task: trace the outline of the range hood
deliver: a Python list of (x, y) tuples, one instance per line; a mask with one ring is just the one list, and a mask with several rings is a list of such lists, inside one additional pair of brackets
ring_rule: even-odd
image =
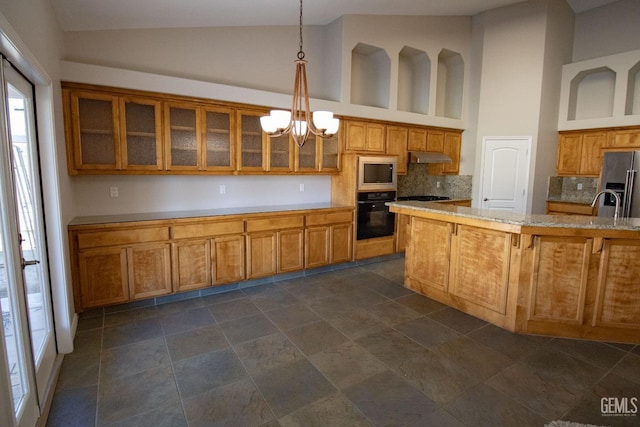
[(420, 152), (413, 151), (409, 153), (409, 163), (452, 163), (452, 159), (445, 154), (437, 152), (422, 151)]

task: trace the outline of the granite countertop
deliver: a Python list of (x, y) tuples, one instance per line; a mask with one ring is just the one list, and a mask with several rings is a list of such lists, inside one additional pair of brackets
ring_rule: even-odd
[(617, 219), (591, 216), (567, 215), (522, 214), (496, 210), (489, 210), (429, 202), (406, 201), (402, 202), (388, 202), (387, 205), (391, 207), (409, 208), (426, 212), (445, 214), (478, 220), (482, 220), (526, 227), (546, 227), (569, 228), (602, 229), (633, 231), (640, 231), (640, 218), (625, 218)]
[(73, 218), (68, 226), (89, 225), (115, 223), (178, 219), (202, 217), (208, 217), (238, 215), (285, 212), (315, 210), (324, 209), (349, 208), (350, 206), (328, 202), (324, 203), (314, 203), (283, 205), (255, 206), (213, 209), (180, 211), (156, 212), (93, 216), (83, 216)]

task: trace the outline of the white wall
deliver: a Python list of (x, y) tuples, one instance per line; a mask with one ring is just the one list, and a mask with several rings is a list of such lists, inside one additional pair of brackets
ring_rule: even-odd
[[(211, 28), (123, 30), (64, 32), (65, 60), (113, 67), (217, 83), (233, 86), (283, 93), (292, 93), (295, 68), (294, 62), (299, 48), (298, 26), (277, 26), (273, 27), (231, 27)], [(304, 50), (308, 61), (307, 68), (310, 96), (322, 99), (331, 99), (322, 83), (326, 81), (325, 56), (324, 44), (326, 27), (318, 26), (304, 26)]]
[(572, 62), (576, 62), (634, 50), (640, 49), (640, 0), (619, 0), (607, 5), (577, 14), (575, 20), (575, 34), (573, 48), (573, 57)]
[(532, 211), (536, 213), (545, 213), (548, 184), (548, 177), (556, 175), (556, 167), (558, 136), (557, 130), (557, 116), (559, 111), (562, 77), (562, 67), (571, 60), (573, 37), (573, 27), (574, 13), (565, 2), (548, 1), (546, 14), (547, 19), (545, 39), (541, 97), (540, 104), (538, 139), (533, 166), (535, 173), (532, 190), (530, 191)]
[[(518, 4), (486, 12), (482, 16), (474, 18), (480, 20), (483, 42), (482, 63), (480, 73), (480, 87), (478, 112), (477, 147), (481, 148), (482, 138), (501, 136), (532, 136), (532, 150), (536, 152), (540, 113), (546, 20), (544, 2), (537, 1)], [(474, 174), (473, 197), (476, 201), (480, 199), (480, 174)], [(476, 172), (481, 170), (482, 154), (478, 148), (476, 155)], [(532, 164), (530, 170), (530, 190), (533, 186), (535, 173)], [(530, 199), (527, 211), (531, 210)]]
[[(330, 200), (330, 178), (326, 176), (298, 176), (294, 177), (282, 176), (158, 176), (90, 176), (74, 177), (74, 188), (75, 202), (78, 216), (108, 215), (113, 214), (217, 209), (235, 207), (279, 205), (325, 202)], [(110, 187), (118, 187), (118, 198), (110, 197)], [(220, 185), (225, 185), (225, 195), (220, 194)], [(304, 184), (304, 191), (300, 193), (300, 184)]]

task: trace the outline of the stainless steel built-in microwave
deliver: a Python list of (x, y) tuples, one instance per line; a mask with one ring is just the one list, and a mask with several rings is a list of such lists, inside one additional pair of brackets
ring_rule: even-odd
[(358, 156), (358, 183), (357, 187), (358, 191), (385, 191), (389, 190), (394, 191), (397, 189), (397, 157), (383, 156)]

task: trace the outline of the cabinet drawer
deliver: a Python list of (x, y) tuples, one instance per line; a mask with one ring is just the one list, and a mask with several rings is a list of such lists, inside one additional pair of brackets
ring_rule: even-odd
[(302, 228), (304, 225), (304, 216), (287, 216), (285, 217), (261, 218), (247, 220), (247, 232), (252, 232), (274, 230), (293, 228)]
[(341, 223), (352, 222), (353, 218), (352, 212), (331, 212), (333, 213), (314, 214), (306, 216), (306, 225), (308, 226), (325, 225)]
[(159, 241), (165, 241), (169, 239), (169, 227), (155, 227), (151, 228), (131, 229), (125, 229), (109, 231), (91, 232), (83, 232), (78, 234), (78, 245), (79, 249), (95, 247), (101, 247), (132, 244)]
[(178, 225), (172, 227), (172, 235), (173, 239), (181, 239), (203, 237), (209, 237), (233, 234), (242, 234), (244, 231), (244, 224), (243, 220), (238, 220), (234, 221), (227, 221), (206, 223), (194, 224)]

